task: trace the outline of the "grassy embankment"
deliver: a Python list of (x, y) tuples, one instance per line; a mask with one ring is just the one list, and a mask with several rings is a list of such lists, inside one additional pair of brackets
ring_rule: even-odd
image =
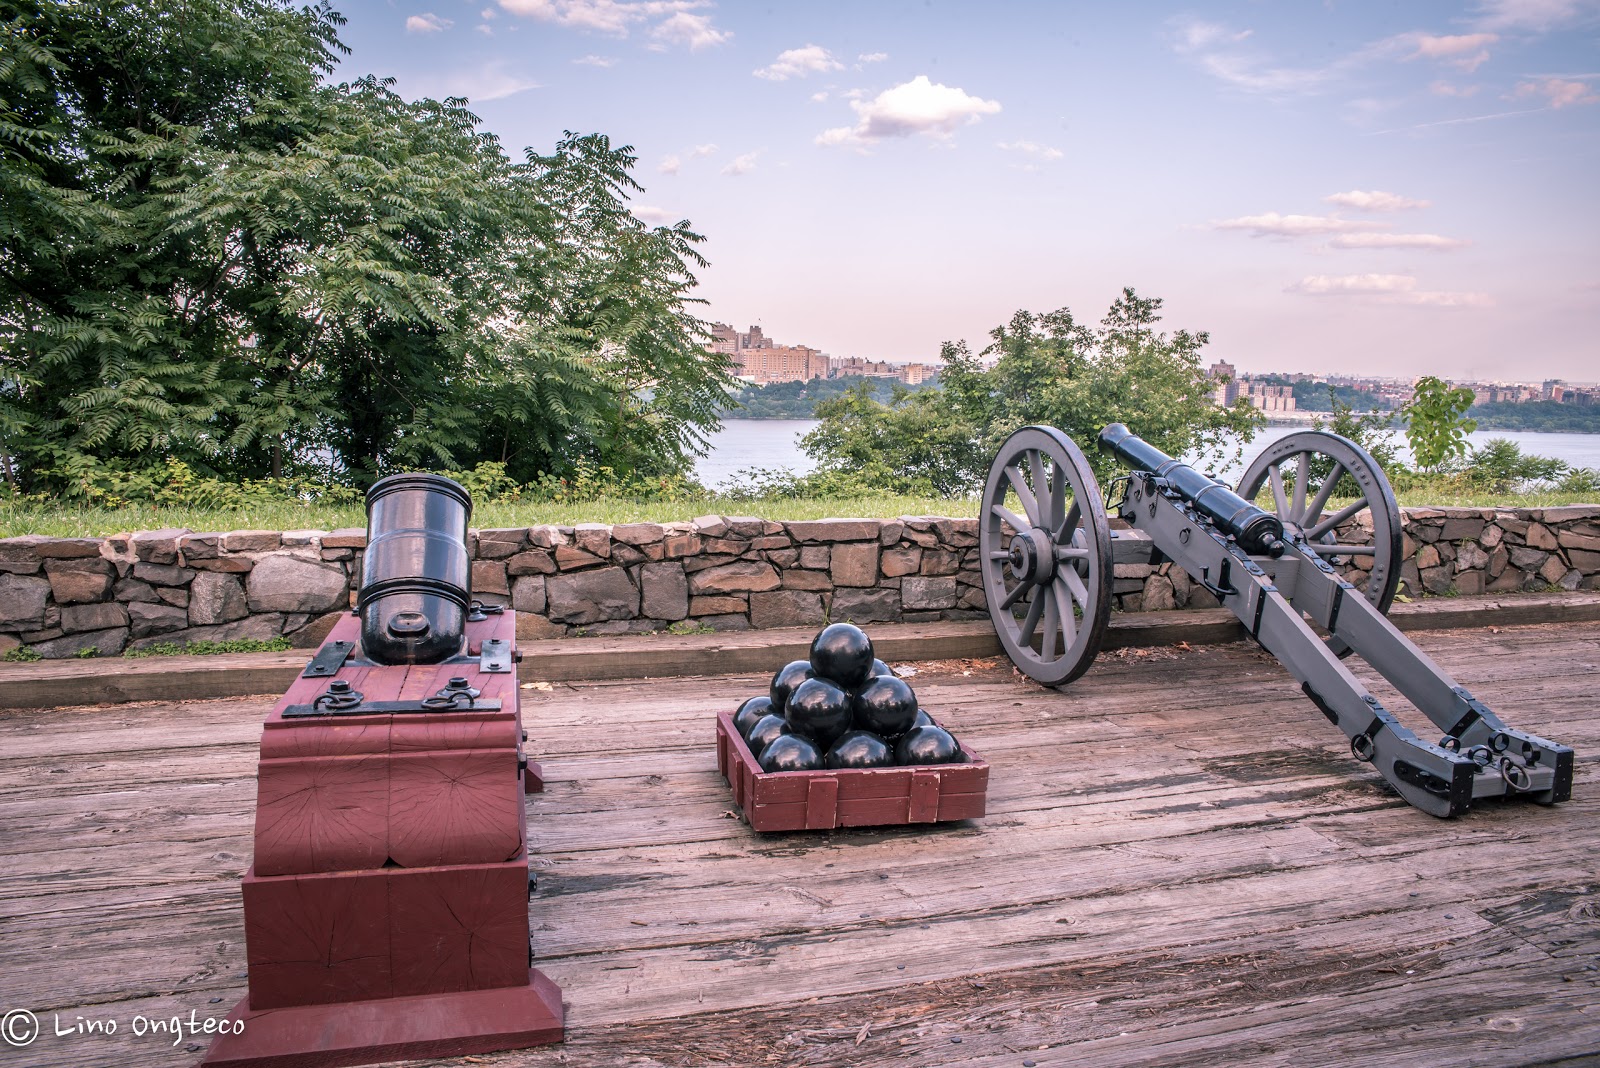
[[(751, 515), (781, 521), (839, 517), (892, 517), (902, 515), (976, 516), (976, 498), (950, 499), (881, 495), (800, 499), (782, 497), (739, 501), (713, 497), (672, 501), (609, 499), (566, 503), (523, 501), (481, 504), (474, 509), (473, 527), (485, 528), (545, 524), (657, 522), (681, 521), (708, 514)], [(81, 506), (66, 502), (0, 502), (0, 537), (34, 534), (81, 538), (175, 526), (197, 531), (331, 529), (365, 526), (360, 504), (342, 507), (280, 503), (225, 510), (171, 506), (131, 505), (114, 509)], [(1594, 495), (1539, 492), (1516, 494), (1435, 486), (1408, 490), (1398, 494), (1402, 506), (1535, 507), (1596, 503)]]

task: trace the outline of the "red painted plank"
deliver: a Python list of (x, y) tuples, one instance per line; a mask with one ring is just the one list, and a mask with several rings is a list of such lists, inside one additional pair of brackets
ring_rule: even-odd
[(824, 775), (811, 777), (807, 782), (806, 825), (807, 829), (832, 829), (837, 823), (839, 780), (833, 776)]

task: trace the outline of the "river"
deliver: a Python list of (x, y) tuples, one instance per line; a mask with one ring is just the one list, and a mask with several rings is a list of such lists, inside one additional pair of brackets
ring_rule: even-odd
[[(742, 468), (785, 468), (803, 474), (813, 469), (815, 464), (801, 449), (797, 440), (819, 424), (815, 419), (785, 420), (725, 420), (721, 431), (711, 437), (711, 451), (696, 463), (696, 476), (705, 484), (714, 487), (735, 476)], [(1506, 438), (1516, 443), (1524, 453), (1557, 458), (1575, 467), (1600, 468), (1600, 434), (1551, 433), (1489, 430), (1469, 434), (1469, 442), (1476, 448), (1492, 438)], [(1273, 441), (1306, 427), (1270, 426), (1263, 428), (1243, 452), (1246, 463)], [(1403, 460), (1411, 459), (1402, 432), (1394, 436)], [(1242, 465), (1224, 474), (1235, 475)]]

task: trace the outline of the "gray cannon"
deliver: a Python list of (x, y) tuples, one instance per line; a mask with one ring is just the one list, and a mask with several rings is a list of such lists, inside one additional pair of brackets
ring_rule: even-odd
[[(1172, 561), (1239, 618), (1249, 635), (1284, 666), (1319, 710), (1348, 737), (1354, 758), (1371, 763), (1410, 804), (1434, 816), (1459, 816), (1479, 797), (1519, 796), (1548, 805), (1570, 797), (1575, 755), (1570, 748), (1509, 727), (1398, 631), (1384, 616), (1395, 594), (1401, 541), (1400, 512), (1383, 471), (1358, 444), (1319, 430), (1292, 434), (1271, 445), (1247, 470), (1237, 492), (1172, 458), (1117, 423), (1103, 428), (1098, 441), (1133, 470), (1111, 508), (1131, 529), (1112, 531), (1098, 484), (1080, 449), (1057, 428), (1026, 426), (1007, 439), (988, 474), (980, 519), (980, 562), (990, 613), (1005, 651), (1023, 672), (1045, 685), (1062, 686), (1087, 670), (1099, 649), (1109, 617), (1116, 564)], [(1390, 713), (1343, 662), (1354, 651), (1444, 733), (1437, 743), (1424, 742)], [(1353, 564), (1360, 586), (1341, 576), (1335, 565)], [(1252, 503), (1269, 486), (1275, 511)], [(1330, 501), (1351, 501), (1324, 516)]]

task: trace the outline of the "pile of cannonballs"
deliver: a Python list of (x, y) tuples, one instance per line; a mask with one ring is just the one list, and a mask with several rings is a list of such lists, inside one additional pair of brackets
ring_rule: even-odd
[(791, 661), (774, 675), (768, 695), (753, 697), (741, 704), (732, 721), (765, 772), (775, 772), (957, 763), (967, 760), (955, 738), (920, 709), (913, 689), (874, 656), (871, 639), (856, 625), (840, 623), (827, 626), (813, 639), (808, 660)]

